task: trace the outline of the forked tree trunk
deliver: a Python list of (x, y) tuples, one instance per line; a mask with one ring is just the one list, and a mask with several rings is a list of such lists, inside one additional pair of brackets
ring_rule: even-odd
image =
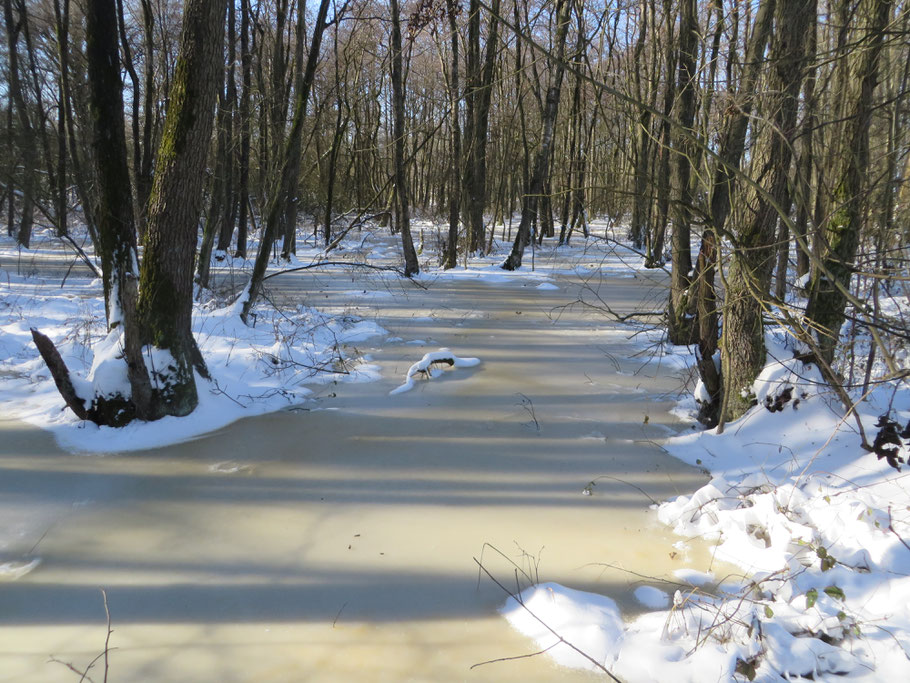
[(714, 173), (710, 203), (710, 222), (706, 227), (696, 266), (695, 290), (698, 320), (699, 372), (709, 398), (708, 402), (701, 407), (700, 420), (709, 425), (716, 424), (720, 416), (721, 405), (722, 379), (715, 364), (714, 355), (718, 348), (718, 317), (716, 307), (715, 280), (719, 236), (724, 234), (731, 206), (731, 196), (736, 186), (735, 175), (744, 151), (748, 123), (754, 102), (755, 88), (773, 21), (774, 0), (763, 0), (757, 12), (752, 35), (746, 51), (746, 64), (739, 106), (728, 110), (718, 153), (719, 160)]
[(736, 419), (752, 406), (751, 385), (767, 361), (764, 337), (763, 312), (767, 304), (775, 258), (774, 243), (779, 212), (789, 206), (789, 172), (792, 156), (791, 152), (796, 133), (796, 115), (805, 62), (805, 44), (803, 39), (816, 17), (816, 0), (791, 0), (777, 3), (775, 10), (775, 29), (768, 58), (771, 64), (762, 118), (769, 122), (757, 136), (752, 165), (763, 192), (744, 191), (743, 216), (735, 231), (736, 243), (727, 278), (724, 307), (724, 334), (721, 349), (722, 356), (724, 421)]
[[(34, 330), (33, 338), (66, 402), (81, 416), (103, 425), (119, 426), (137, 418), (151, 421), (168, 415), (183, 416), (192, 411), (198, 403), (193, 368), (205, 374), (205, 367), (191, 331), (193, 262), (200, 210), (203, 172), (212, 126), (212, 114), (226, 0), (187, 0), (180, 49), (150, 202), (144, 257), (140, 270), (137, 261), (132, 198), (129, 178), (117, 36), (116, 0), (90, 0), (86, 14), (86, 43), (94, 153), (99, 187), (99, 249), (102, 260), (106, 308), (110, 329), (123, 328), (124, 355), (132, 395), (76, 397), (68, 371), (48, 339)], [(137, 268), (141, 287), (137, 298)]]
[(817, 336), (820, 355), (829, 366), (833, 361), (847, 300), (844, 290), (849, 290), (863, 217), (863, 189), (869, 162), (869, 129), (875, 105), (873, 97), (878, 80), (879, 64), (884, 35), (892, 4), (891, 0), (861, 0), (855, 12), (855, 37), (850, 41), (855, 46), (838, 65), (840, 72), (837, 82), (842, 88), (838, 98), (842, 103), (840, 122), (829, 162), (833, 191), (823, 198), (827, 222), (823, 229), (823, 241), (826, 246), (822, 259), (824, 268), (816, 268), (811, 278), (806, 318), (811, 332)]

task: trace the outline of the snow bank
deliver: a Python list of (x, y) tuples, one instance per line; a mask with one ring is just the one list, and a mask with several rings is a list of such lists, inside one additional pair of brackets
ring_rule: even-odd
[[(80, 452), (102, 453), (151, 448), (187, 440), (222, 427), (242, 418), (270, 412), (301, 402), (310, 392), (306, 385), (315, 383), (371, 381), (379, 378), (379, 367), (345, 355), (345, 345), (387, 334), (378, 324), (347, 316), (328, 316), (312, 308), (300, 307), (295, 311), (280, 313), (264, 305), (254, 309), (255, 327), (242, 324), (237, 303), (219, 309), (213, 302), (194, 306), (193, 331), (212, 376), (210, 381), (196, 375), (200, 406), (186, 418), (169, 417), (152, 423), (135, 422), (121, 429), (106, 428), (78, 420), (64, 405), (45, 366), (32, 343), (29, 327), (36, 327), (53, 340), (73, 374), (76, 391), (87, 400), (97, 393), (130, 393), (122, 352), (123, 342), (119, 331), (106, 332), (101, 282), (70, 279), (64, 291), (54, 282), (11, 275), (4, 281), (0, 309), (0, 409), (6, 417), (19, 419), (52, 431), (61, 447)], [(167, 366), (170, 353), (147, 354), (146, 363), (159, 371)]]

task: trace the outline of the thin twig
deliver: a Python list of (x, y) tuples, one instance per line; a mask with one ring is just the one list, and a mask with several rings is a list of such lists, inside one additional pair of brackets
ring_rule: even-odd
[(638, 486), (632, 483), (616, 477), (608, 475), (601, 475), (596, 477), (589, 482), (586, 488), (596, 485), (596, 482), (601, 479), (606, 479), (615, 481), (633, 487), (645, 496), (652, 504), (656, 505), (660, 503), (648, 494), (648, 493)]
[(895, 529), (893, 525), (892, 514), (892, 510), (890, 504), (888, 508), (889, 521), (889, 525), (888, 529), (897, 537), (906, 549), (910, 550), (910, 546), (898, 533)]
[(348, 603), (346, 602), (345, 602), (338, 611), (334, 619), (332, 624), (332, 628), (334, 629), (338, 620), (340, 617), (342, 612)]
[[(331, 266), (343, 266), (364, 268), (379, 271), (393, 272), (404, 278), (407, 277), (402, 269), (392, 266), (378, 266), (370, 264), (347, 261), (321, 261), (306, 265), (282, 270), (271, 273), (262, 278), (263, 281), (281, 275), (315, 268)], [(412, 278), (406, 278), (422, 289), (427, 289), (426, 286)]]
[(511, 661), (535, 657), (539, 655), (544, 654), (560, 643), (556, 642), (546, 648), (533, 653), (497, 658), (473, 664), (470, 668), (471, 670), (484, 665), (502, 662)]
[(104, 655), (104, 675), (103, 679), (104, 683), (107, 683), (109, 668), (109, 658), (110, 646), (109, 648), (110, 637), (112, 633), (111, 624), (111, 617), (106, 592), (102, 587), (101, 592), (103, 599), (104, 608), (106, 616), (107, 630), (103, 655)]
[(58, 659), (51, 654), (48, 661), (53, 663), (57, 663), (63, 665), (75, 673), (75, 674), (80, 675), (80, 683), (86, 680), (90, 683), (95, 683), (91, 678), (87, 676), (88, 669), (84, 672), (79, 670), (72, 664)]

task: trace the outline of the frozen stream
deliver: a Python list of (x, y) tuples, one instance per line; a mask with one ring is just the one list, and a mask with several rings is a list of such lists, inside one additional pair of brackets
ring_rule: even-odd
[[(592, 680), (590, 675), (558, 669), (542, 656), (469, 668), (478, 662), (534, 652), (534, 644), (513, 631), (496, 612), (507, 596), (490, 580), (479, 576), (475, 557), (511, 589), (517, 584), (512, 562), (538, 578), (611, 595), (629, 614), (641, 609), (630, 595), (643, 575), (668, 577), (681, 566), (704, 570), (712, 563), (708, 547), (673, 548), (676, 538), (657, 525), (643, 491), (655, 500), (692, 491), (706, 480), (701, 473), (663, 455), (649, 440), (661, 438), (674, 423), (665, 394), (680, 387), (670, 368), (654, 377), (653, 365), (641, 372), (640, 346), (604, 317), (578, 308), (555, 311), (577, 297), (577, 279), (554, 279), (560, 290), (536, 290), (537, 279), (494, 284), (469, 279), (437, 281), (426, 290), (396, 284), (363, 296), (377, 281), (309, 272), (270, 280), (276, 295), (375, 319), (400, 340), (357, 346), (382, 367), (383, 380), (370, 384), (316, 386), (314, 399), (299, 409), (243, 421), (203, 438), (169, 448), (111, 456), (72, 455), (57, 448), (51, 437), (19, 422), (0, 422), (0, 563), (40, 558), (42, 564), (18, 580), (0, 582), (0, 681), (77, 681), (79, 677), (48, 655), (83, 669), (103, 648), (106, 630), (100, 587), (107, 593), (113, 627), (109, 681), (525, 681)], [(482, 359), (480, 367), (454, 370), (401, 395), (388, 396), (412, 363), (439, 347)], [(616, 310), (630, 311), (649, 291), (639, 280), (605, 279), (600, 290)]]

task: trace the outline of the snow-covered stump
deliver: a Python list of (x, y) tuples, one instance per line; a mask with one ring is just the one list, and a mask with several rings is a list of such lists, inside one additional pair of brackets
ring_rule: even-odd
[(403, 384), (389, 392), (389, 395), (403, 393), (412, 389), (415, 385), (414, 377), (419, 374), (423, 374), (429, 379), (440, 376), (443, 371), (438, 365), (446, 365), (457, 368), (473, 367), (481, 363), (479, 358), (462, 358), (455, 355), (447, 348), (442, 348), (437, 351), (425, 354), (421, 360), (411, 365), (407, 373)]

